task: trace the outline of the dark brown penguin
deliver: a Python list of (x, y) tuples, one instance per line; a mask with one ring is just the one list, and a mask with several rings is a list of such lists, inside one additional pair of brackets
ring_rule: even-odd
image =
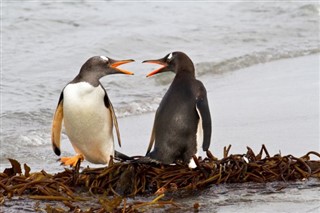
[[(163, 58), (155, 60), (147, 60), (142, 63), (154, 63), (164, 66), (155, 70), (147, 75), (147, 77), (160, 73), (170, 71), (174, 72), (176, 75), (171, 85), (162, 100), (157, 110), (155, 117), (154, 124), (148, 149), (146, 155), (153, 159), (160, 161), (165, 164), (180, 162), (188, 164), (193, 156), (200, 150), (197, 150), (198, 144), (202, 144), (203, 151), (207, 151), (209, 147), (211, 138), (211, 119), (206, 90), (203, 84), (195, 78), (195, 69), (192, 61), (184, 52), (172, 52)], [(151, 150), (154, 143), (154, 148), (151, 152)], [(189, 165), (193, 167), (196, 165)]]

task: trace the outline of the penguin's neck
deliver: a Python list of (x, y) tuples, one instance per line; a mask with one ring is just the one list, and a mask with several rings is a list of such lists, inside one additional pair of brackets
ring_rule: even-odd
[(176, 75), (174, 79), (176, 81), (180, 80), (180, 79), (184, 81), (188, 79), (195, 79), (195, 75), (194, 71), (188, 70), (178, 70), (180, 71), (176, 72)]
[(97, 91), (99, 90), (99, 86), (95, 87), (89, 83), (84, 81), (82, 81), (75, 83), (71, 83), (66, 86), (64, 93), (65, 93), (69, 96), (74, 98), (77, 97), (81, 98), (81, 99), (89, 95), (93, 94)]
[(77, 75), (74, 80), (69, 83), (77, 83), (84, 82), (89, 84), (93, 86), (94, 87), (96, 87), (100, 85), (100, 81), (99, 80), (96, 76), (92, 75), (84, 75), (80, 73), (80, 74)]

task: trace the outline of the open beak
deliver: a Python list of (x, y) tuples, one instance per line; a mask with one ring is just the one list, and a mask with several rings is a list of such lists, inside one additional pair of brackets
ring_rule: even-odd
[(146, 75), (148, 76), (145, 77), (149, 77), (162, 72), (167, 71), (166, 69), (168, 65), (162, 57), (162, 59), (152, 60), (146, 60), (141, 63), (148, 63), (161, 65), (163, 66), (153, 71)]
[(110, 67), (116, 70), (120, 73), (126, 74), (129, 75), (133, 75), (134, 73), (117, 67), (123, 64), (128, 64), (126, 63), (134, 62), (134, 60), (133, 59), (123, 60), (118, 60), (110, 59), (109, 57), (110, 63)]

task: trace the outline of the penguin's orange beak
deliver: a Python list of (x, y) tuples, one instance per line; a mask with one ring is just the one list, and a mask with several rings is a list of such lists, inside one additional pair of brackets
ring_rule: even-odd
[(135, 61), (132, 59), (122, 60), (118, 60), (110, 59), (110, 67), (116, 70), (120, 73), (126, 74), (129, 75), (134, 75), (134, 73), (126, 70), (124, 69), (118, 68), (118, 66), (129, 63), (130, 63)]
[(141, 63), (148, 63), (162, 65), (161, 67), (153, 71), (146, 75), (148, 76), (145, 77), (149, 77), (162, 72), (169, 71), (167, 70), (168, 64), (162, 57), (162, 59), (150, 60), (146, 60)]

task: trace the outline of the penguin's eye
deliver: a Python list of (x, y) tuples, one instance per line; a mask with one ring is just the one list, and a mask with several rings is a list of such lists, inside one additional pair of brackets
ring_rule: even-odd
[(173, 56), (173, 55), (174, 54), (170, 53), (167, 58), (167, 61), (170, 62), (172, 60)]
[(103, 61), (108, 62), (110, 60), (105, 56), (100, 56), (100, 57)]

